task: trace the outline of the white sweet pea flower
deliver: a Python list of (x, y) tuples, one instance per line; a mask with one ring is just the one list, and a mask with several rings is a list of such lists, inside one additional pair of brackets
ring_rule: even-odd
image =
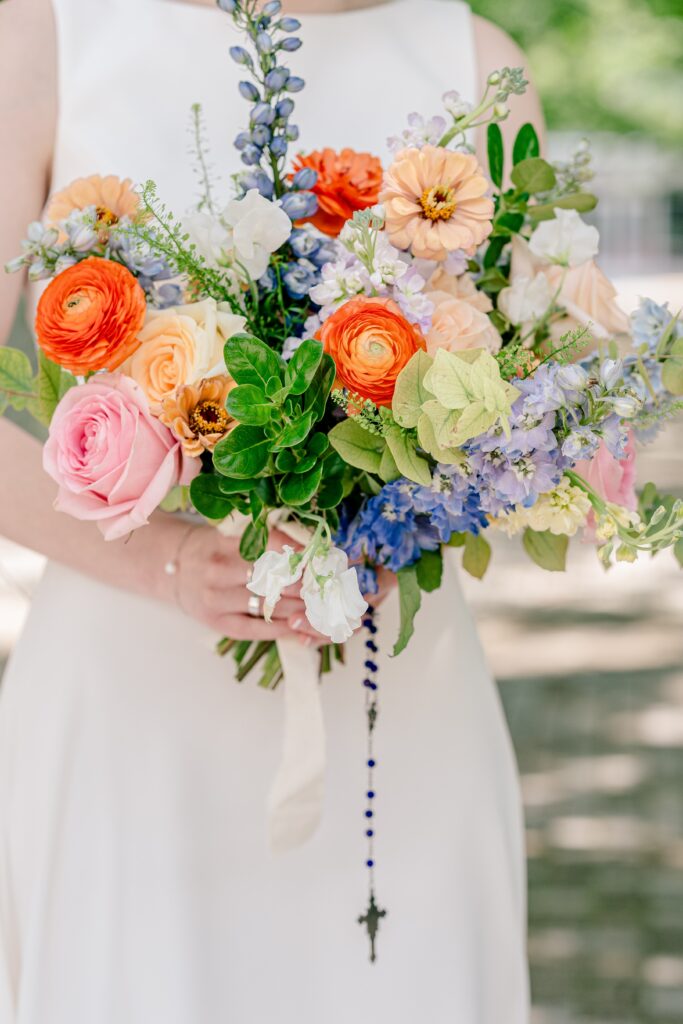
[(246, 586), (252, 593), (264, 598), (264, 619), (270, 623), (273, 611), (285, 589), (299, 580), (303, 572), (305, 561), (304, 555), (300, 552), (296, 552), (291, 546), (285, 545), (282, 552), (268, 550), (255, 562), (251, 579)]
[(555, 219), (541, 222), (533, 233), (529, 241), (529, 248), (533, 255), (549, 263), (572, 267), (578, 266), (594, 258), (598, 254), (599, 232), (595, 227), (585, 224), (576, 210), (555, 208)]
[(223, 220), (232, 230), (232, 238), (235, 257), (245, 268), (252, 279), (256, 280), (264, 274), (268, 266), (270, 255), (286, 242), (292, 230), (291, 220), (278, 203), (266, 199), (255, 189), (250, 189), (243, 198), (230, 201), (223, 214)]
[(193, 211), (184, 217), (182, 223), (184, 230), (189, 236), (189, 241), (194, 244), (199, 254), (212, 266), (224, 264), (232, 245), (231, 233), (224, 223), (218, 217), (206, 212), (198, 211)]
[(360, 591), (356, 570), (349, 567), (347, 555), (338, 548), (330, 547), (326, 553), (316, 554), (306, 566), (301, 594), (305, 604), (307, 617), (312, 626), (335, 643), (345, 643), (360, 626), (362, 617), (368, 606)]
[(553, 293), (548, 279), (544, 273), (540, 272), (533, 277), (517, 277), (510, 286), (501, 290), (498, 297), (498, 308), (514, 326), (540, 320), (547, 312), (552, 300)]

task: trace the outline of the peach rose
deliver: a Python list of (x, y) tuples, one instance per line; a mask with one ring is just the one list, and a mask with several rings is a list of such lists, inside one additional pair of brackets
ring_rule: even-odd
[(324, 322), (317, 336), (334, 360), (337, 370), (337, 387), (343, 387), (379, 405), (391, 406), (397, 376), (415, 353), (426, 346), (420, 331), (406, 320), (399, 307), (392, 299), (361, 297), (346, 302)]
[(101, 258), (91, 257), (64, 270), (48, 284), (38, 303), (35, 322), (37, 340), (47, 357), (78, 376), (103, 369), (116, 370), (139, 345), (137, 334), (144, 322), (146, 307), (144, 292), (135, 277), (123, 265)]
[(212, 298), (197, 302), (163, 310), (149, 310), (144, 326), (138, 335), (139, 346), (133, 357), (121, 368), (142, 387), (154, 412), (158, 413), (165, 398), (184, 385), (197, 383), (201, 379), (224, 372), (223, 349), (226, 340), (244, 328), (245, 319), (220, 309)]
[(502, 342), (500, 335), (486, 314), (482, 312), (465, 299), (453, 298), (447, 291), (432, 291), (426, 297), (434, 303), (435, 308), (432, 318), (432, 326), (427, 335), (427, 352), (433, 356), (440, 347), (452, 352), (468, 349), (485, 349), (491, 352), (496, 352), (500, 349)]
[(319, 210), (309, 219), (322, 233), (336, 237), (356, 211), (366, 209), (377, 203), (382, 179), (382, 165), (378, 158), (367, 153), (359, 153), (347, 147), (340, 152), (327, 148), (307, 155), (301, 155), (296, 158), (294, 165), (295, 172), (305, 167), (311, 168), (317, 172), (318, 180), (312, 190), (318, 198)]
[(428, 283), (428, 289), (432, 291), (446, 292), (454, 298), (466, 301), (476, 309), (483, 313), (491, 312), (494, 304), (486, 293), (478, 290), (471, 276), (466, 273), (456, 277), (450, 274), (442, 267), (438, 267), (431, 277)]
[(390, 240), (397, 248), (410, 251), (418, 258), (440, 261), (459, 248), (472, 253), (492, 231), (493, 199), (487, 196), (490, 185), (475, 156), (451, 151), (430, 144), (419, 149), (409, 148), (400, 151), (386, 175), (379, 201), (384, 204), (386, 230)]
[(43, 452), (44, 469), (60, 485), (55, 508), (81, 520), (94, 520), (107, 541), (117, 539), (146, 524), (150, 516), (177, 483), (187, 483), (199, 466), (195, 460), (185, 463), (179, 440), (151, 415), (145, 395), (135, 382), (121, 374), (94, 376), (86, 385), (70, 389), (56, 408)]

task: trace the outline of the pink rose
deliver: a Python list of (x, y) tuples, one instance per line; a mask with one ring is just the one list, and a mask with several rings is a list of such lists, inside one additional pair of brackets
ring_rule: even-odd
[(82, 386), (70, 388), (55, 410), (43, 455), (44, 468), (60, 487), (54, 507), (81, 520), (96, 520), (105, 540), (114, 540), (145, 524), (172, 487), (181, 482), (187, 468), (179, 442), (170, 431), (151, 415), (145, 394), (133, 380), (121, 374), (99, 374)]
[[(634, 434), (631, 430), (624, 458), (616, 460), (602, 440), (594, 459), (579, 461), (574, 468), (576, 473), (582, 477), (593, 489), (604, 500), (632, 510), (637, 510), (638, 502), (635, 488), (636, 474), (635, 458), (636, 452)], [(595, 522), (593, 513), (590, 514), (585, 539), (593, 539)]]

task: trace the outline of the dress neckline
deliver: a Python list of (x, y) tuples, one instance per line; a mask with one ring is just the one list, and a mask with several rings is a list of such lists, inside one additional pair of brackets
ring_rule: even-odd
[[(355, 16), (372, 14), (383, 9), (392, 9), (407, 7), (413, 0), (383, 0), (385, 1), (366, 6), (352, 9), (326, 12), (292, 12), (291, 16), (295, 17), (301, 20), (303, 24), (312, 20), (330, 22), (337, 19), (347, 19)], [(176, 9), (180, 8), (190, 10), (219, 11), (223, 14), (215, 3), (194, 3), (189, 0), (154, 0), (155, 3), (168, 5), (170, 2)]]

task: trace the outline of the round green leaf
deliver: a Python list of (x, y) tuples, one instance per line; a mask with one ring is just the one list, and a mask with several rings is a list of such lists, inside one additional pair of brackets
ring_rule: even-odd
[(307, 473), (302, 475), (292, 474), (284, 478), (279, 488), (280, 498), (285, 505), (292, 506), (300, 506), (309, 502), (316, 493), (322, 477), (322, 465), (318, 464)]
[(192, 480), (190, 487), (190, 496), (192, 503), (197, 511), (206, 518), (219, 520), (225, 518), (234, 508), (233, 502), (223, 494), (220, 488), (220, 480), (214, 474), (201, 474)]
[(284, 364), (278, 355), (263, 342), (249, 334), (237, 334), (228, 340), (224, 347), (224, 356), (227, 369), (234, 380), (239, 384), (251, 384), (265, 389), (272, 376), (282, 380)]
[(219, 442), (215, 449), (213, 459), (215, 468), (224, 476), (242, 479), (248, 479), (262, 472), (268, 462), (270, 442), (262, 430), (254, 426), (238, 425), (233, 431)]
[(549, 191), (556, 185), (556, 175), (551, 165), (546, 161), (538, 157), (534, 157), (519, 162), (513, 169), (511, 173), (511, 179), (513, 183), (519, 190), (532, 194)]
[(226, 406), (228, 413), (242, 423), (250, 425), (264, 425), (271, 419), (274, 408), (272, 402), (267, 398), (263, 389), (255, 385), (245, 384), (232, 389), (228, 395)]
[(291, 393), (297, 395), (303, 394), (311, 384), (321, 362), (323, 354), (323, 346), (321, 342), (313, 339), (307, 339), (298, 347), (287, 366), (286, 379)]

